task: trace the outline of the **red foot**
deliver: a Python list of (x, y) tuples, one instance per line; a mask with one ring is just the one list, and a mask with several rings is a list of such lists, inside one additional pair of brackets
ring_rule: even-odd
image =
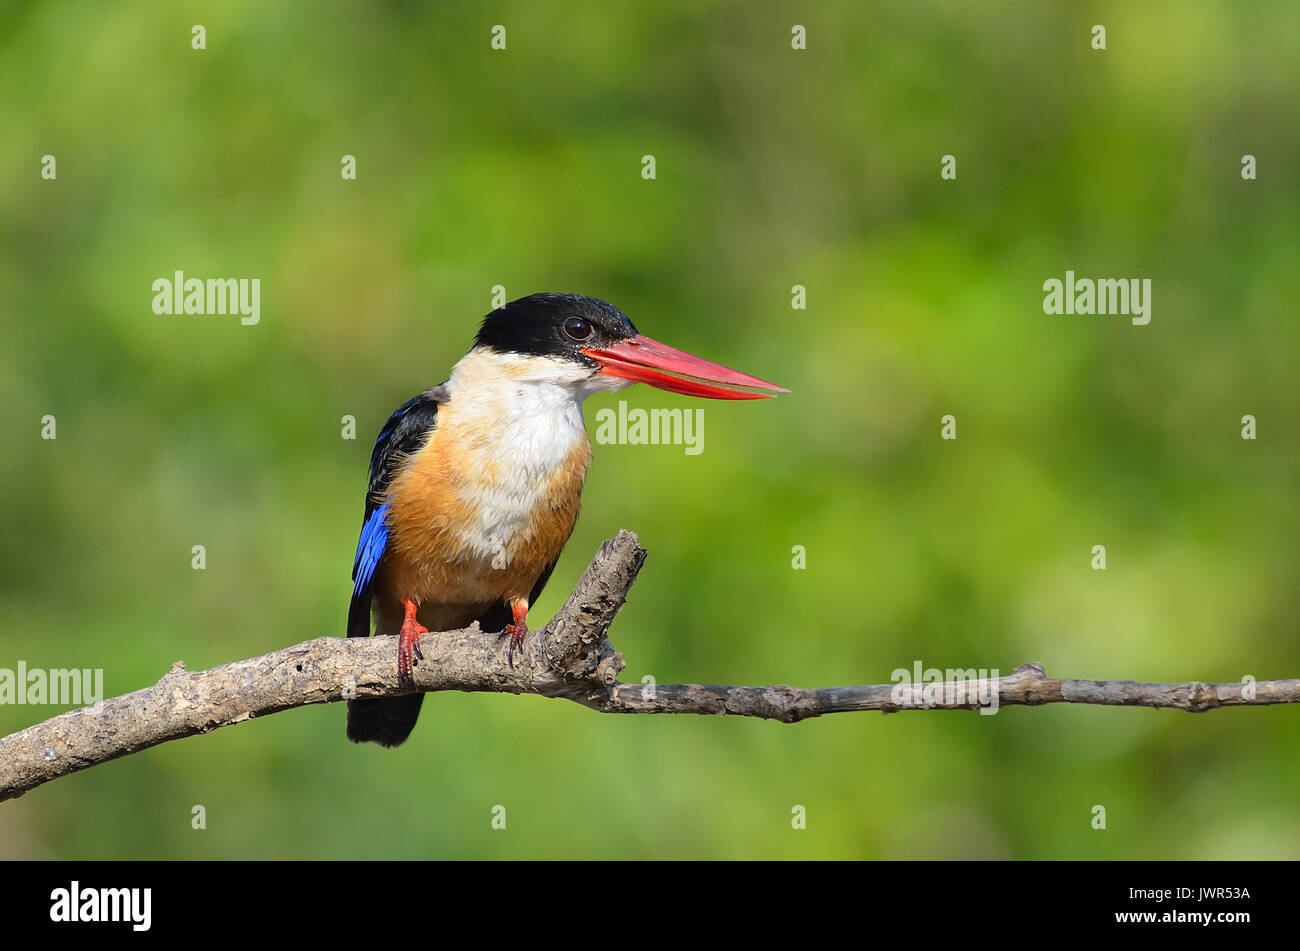
[(516, 601), (511, 603), (513, 622), (505, 627), (502, 633), (510, 636), (510, 643), (508, 653), (509, 666), (513, 669), (513, 655), (516, 649), (519, 649), (528, 630), (526, 623), (526, 617), (528, 606), (526, 602)]
[(416, 660), (423, 660), (423, 655), (420, 646), (420, 637), (429, 631), (416, 620), (417, 603), (406, 599), (403, 603), (404, 609), (404, 620), (399, 633), (398, 658), (399, 681), (408, 685), (413, 682), (413, 668)]

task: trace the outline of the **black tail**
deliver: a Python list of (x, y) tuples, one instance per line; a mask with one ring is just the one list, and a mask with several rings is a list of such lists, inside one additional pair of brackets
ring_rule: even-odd
[[(374, 742), (385, 747), (394, 747), (405, 741), (416, 724), (424, 695), (418, 693), (391, 698), (351, 700), (347, 704), (347, 738), (355, 743)], [(371, 595), (368, 585), (363, 591), (355, 591), (349, 608), (347, 633), (349, 637), (365, 637), (370, 635), (370, 609)]]
[(348, 702), (347, 723), (347, 738), (354, 742), (374, 742), (385, 747), (394, 747), (405, 741), (415, 726), (424, 696), (423, 692), (390, 698), (353, 700)]
[[(418, 693), (390, 698), (348, 700), (347, 736), (353, 743), (374, 742), (385, 747), (396, 747), (406, 740), (417, 722), (424, 694)], [(368, 636), (370, 632), (369, 605), (369, 591), (365, 591), (364, 598), (355, 596), (349, 613), (348, 636)], [(482, 630), (493, 632), (502, 630), (511, 620), (510, 609), (503, 603), (499, 602), (477, 619)], [(535, 586), (532, 597), (535, 601), (551, 571), (552, 565), (543, 574)]]

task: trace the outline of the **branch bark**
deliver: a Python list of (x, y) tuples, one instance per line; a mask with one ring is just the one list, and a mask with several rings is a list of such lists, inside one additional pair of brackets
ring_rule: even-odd
[(322, 638), (195, 673), (179, 662), (153, 686), (105, 701), (99, 707), (70, 711), (0, 739), (0, 800), (15, 798), (45, 782), (152, 746), (300, 706), (349, 699), (451, 690), (539, 695), (567, 699), (603, 713), (686, 713), (749, 716), (791, 723), (831, 713), (878, 710), (887, 714), (912, 709), (968, 709), (1063, 703), (1164, 707), (1202, 712), (1219, 707), (1300, 703), (1300, 679), (1222, 684), (1068, 680), (1050, 679), (1040, 664), (1026, 664), (1004, 677), (963, 682), (955, 686), (899, 683), (820, 688), (694, 684), (626, 684), (616, 679), (626, 664), (606, 635), (646, 557), (635, 534), (621, 530), (616, 538), (604, 542), (562, 608), (541, 631), (530, 633), (510, 666), (506, 637), (471, 628), (425, 635), (421, 645), (425, 660), (415, 668), (414, 687), (398, 683), (395, 637)]

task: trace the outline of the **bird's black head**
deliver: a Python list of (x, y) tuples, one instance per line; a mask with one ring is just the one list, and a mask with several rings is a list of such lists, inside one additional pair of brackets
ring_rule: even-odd
[(486, 316), (476, 338), (476, 346), (499, 352), (573, 360), (586, 366), (596, 367), (598, 363), (582, 351), (602, 348), (637, 337), (637, 330), (628, 317), (616, 307), (602, 300), (577, 294), (538, 293), (512, 301)]
[(787, 391), (782, 387), (694, 356), (639, 334), (627, 316), (615, 307), (599, 299), (571, 294), (541, 293), (515, 300), (486, 316), (470, 354), (514, 366), (515, 377), (568, 387), (581, 398), (599, 390), (616, 390), (640, 381), (671, 392), (717, 399), (762, 399)]

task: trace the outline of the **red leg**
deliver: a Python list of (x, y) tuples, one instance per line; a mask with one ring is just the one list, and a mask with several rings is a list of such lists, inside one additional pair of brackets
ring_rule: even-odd
[(420, 638), (423, 634), (428, 633), (428, 629), (421, 625), (416, 618), (418, 606), (414, 600), (403, 600), (404, 620), (399, 634), (398, 657), (399, 681), (409, 684), (413, 681), (413, 669), (415, 661), (423, 659), (420, 643)]
[(513, 599), (510, 603), (513, 618), (513, 622), (506, 627), (502, 633), (510, 636), (510, 644), (508, 654), (508, 661), (513, 669), (513, 654), (515, 650), (521, 647), (524, 637), (528, 630), (526, 623), (526, 618), (529, 606), (527, 601), (520, 599)]

